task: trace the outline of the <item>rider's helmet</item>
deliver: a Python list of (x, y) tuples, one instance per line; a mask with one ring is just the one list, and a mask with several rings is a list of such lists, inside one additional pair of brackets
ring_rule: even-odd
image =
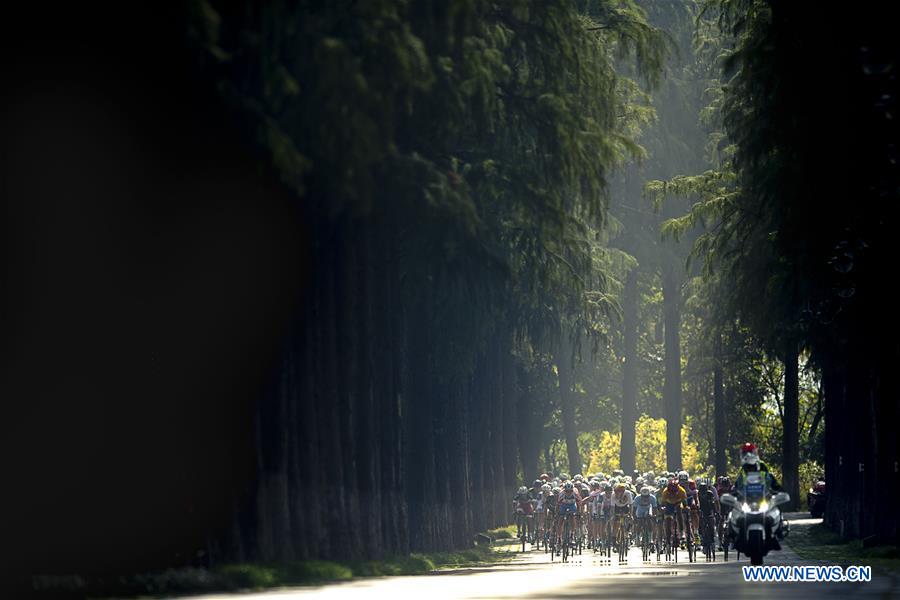
[(640, 495), (645, 497), (650, 495), (650, 488), (647, 486), (643, 486), (640, 490)]
[(621, 477), (624, 476), (624, 472), (620, 469), (617, 469), (613, 471), (613, 475), (617, 477)]
[(759, 453), (756, 445), (748, 442), (743, 444), (741, 448), (741, 459), (742, 465), (757, 465), (759, 462)]
[(689, 479), (688, 482), (689, 489), (693, 491), (697, 489), (696, 482), (695, 484), (695, 480), (691, 479)]
[(719, 476), (719, 483), (720, 487), (725, 488), (727, 489), (731, 487), (731, 483), (729, 477), (725, 476), (721, 476), (720, 478)]
[(683, 470), (678, 473), (678, 480), (680, 484), (688, 483), (689, 475), (687, 472)]
[(526, 494), (528, 490), (526, 486), (521, 486), (518, 490), (518, 494)]
[(654, 471), (651, 470), (647, 472), (644, 475), (645, 480), (650, 481), (654, 480), (655, 476), (656, 476)]
[(553, 487), (551, 493), (554, 495), (559, 495), (560, 491), (561, 493), (561, 488), (557, 486), (555, 487)]
[(603, 488), (605, 492), (609, 492), (612, 491), (612, 484), (608, 482), (603, 485)]
[(645, 481), (644, 477), (638, 477), (635, 482), (635, 484), (637, 487), (641, 487), (644, 485)]
[(614, 490), (616, 495), (621, 495), (625, 490), (625, 486), (623, 483), (619, 483), (615, 485), (615, 490)]
[(595, 479), (590, 482), (590, 488), (593, 490), (600, 489), (601, 485), (599, 481)]
[(628, 485), (632, 484), (632, 480), (631, 476), (625, 476), (624, 479), (624, 484)]
[(573, 483), (570, 481), (566, 481), (563, 487), (567, 491), (571, 491), (575, 488), (574, 487)]
[(541, 486), (541, 490), (542, 492), (547, 493), (551, 492), (551, 488), (552, 489), (550, 485), (545, 483)]
[(657, 489), (661, 489), (667, 485), (667, 479), (663, 477), (659, 477), (657, 480)]
[(544, 473), (540, 475), (539, 479), (540, 479), (545, 482), (547, 482), (551, 480), (550, 474)]
[(565, 482), (565, 481), (569, 480), (569, 476), (567, 473), (563, 472), (564, 473), (560, 473), (559, 477), (561, 481)]
[(700, 492), (705, 493), (709, 487), (709, 483), (707, 479), (705, 478), (701, 478), (697, 483), (697, 487)]
[(532, 487), (536, 489), (541, 487), (543, 485), (543, 481), (539, 479), (536, 479), (533, 483)]

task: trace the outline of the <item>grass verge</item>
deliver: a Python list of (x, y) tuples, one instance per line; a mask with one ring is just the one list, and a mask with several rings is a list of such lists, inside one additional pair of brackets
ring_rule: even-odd
[(279, 587), (313, 585), (349, 580), (355, 577), (370, 577), (426, 574), (440, 569), (481, 566), (508, 560), (514, 553), (494, 550), (488, 547), (476, 547), (460, 551), (418, 554), (373, 561), (333, 561), (313, 560), (282, 564), (231, 564), (211, 569), (185, 568), (138, 575), (114, 577), (46, 576), (34, 578), (34, 586), (37, 597), (57, 598), (165, 596), (213, 592), (255, 590)]
[(860, 540), (847, 541), (821, 523), (805, 527), (794, 527), (786, 540), (791, 549), (803, 558), (822, 560), (830, 563), (844, 565), (868, 565), (880, 570), (900, 571), (900, 548), (892, 545), (881, 545), (865, 548)]

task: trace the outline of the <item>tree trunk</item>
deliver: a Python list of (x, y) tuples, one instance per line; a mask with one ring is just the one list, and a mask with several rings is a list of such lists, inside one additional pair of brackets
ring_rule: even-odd
[(623, 354), (623, 379), (622, 392), (620, 466), (626, 473), (630, 473), (635, 469), (636, 457), (635, 432), (635, 425), (637, 418), (637, 342), (638, 308), (637, 271), (633, 269), (628, 274), (625, 282), (623, 306), (624, 310), (623, 321), (623, 337), (624, 341)]
[(727, 438), (726, 413), (723, 385), (723, 370), (720, 361), (720, 357), (717, 357), (713, 380), (714, 380), (714, 420), (715, 442), (715, 470), (717, 476), (727, 476), (727, 448), (728, 442)]
[(517, 391), (518, 395), (517, 414), (517, 436), (519, 448), (519, 454), (522, 471), (526, 476), (537, 476), (539, 472), (538, 465), (540, 452), (539, 441), (540, 432), (539, 427), (543, 424), (537, 424), (534, 413), (534, 402), (526, 381), (522, 383), (527, 376), (527, 372), (523, 370), (519, 373), (518, 379), (521, 385)]
[(667, 436), (666, 441), (667, 467), (671, 472), (682, 469), (682, 456), (681, 431), (682, 425), (681, 408), (682, 400), (680, 352), (680, 306), (681, 300), (680, 281), (674, 264), (670, 264), (665, 267), (662, 279), (663, 285), (665, 333), (665, 377), (663, 395), (663, 401), (665, 409)]
[(567, 333), (563, 333), (556, 362), (558, 372), (560, 400), (564, 433), (566, 440), (570, 476), (581, 472), (583, 467), (577, 444), (577, 433), (575, 419), (574, 395), (572, 389), (572, 371), (573, 355), (572, 346)]
[(799, 404), (798, 352), (796, 342), (792, 340), (786, 343), (784, 357), (785, 378), (783, 436), (783, 483), (785, 490), (791, 495), (791, 500), (787, 506), (787, 510), (795, 510), (799, 505), (800, 494), (799, 485)]

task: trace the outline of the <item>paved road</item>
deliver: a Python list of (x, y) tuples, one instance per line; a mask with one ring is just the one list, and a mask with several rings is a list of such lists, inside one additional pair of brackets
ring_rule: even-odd
[[(632, 549), (627, 565), (619, 565), (616, 559), (612, 563), (591, 553), (575, 556), (567, 563), (551, 562), (544, 552), (526, 552), (510, 563), (482, 569), (463, 569), (422, 576), (379, 578), (311, 588), (296, 588), (244, 595), (210, 595), (199, 597), (205, 600), (232, 600), (236, 598), (258, 600), (353, 600), (365, 598), (381, 598), (385, 600), (414, 597), (420, 600), (493, 598), (522, 600), (616, 598), (667, 600), (677, 598), (789, 598), (858, 596), (887, 598), (900, 596), (900, 582), (896, 577), (875, 575), (869, 583), (744, 583), (740, 566), (749, 564), (745, 557), (736, 562), (732, 553), (729, 562), (706, 563), (702, 558), (693, 564), (685, 564), (679, 552), (679, 563), (655, 562), (642, 564), (640, 550)], [(771, 553), (766, 559), (766, 564), (823, 564), (816, 561), (802, 559), (786, 547), (784, 551)], [(798, 513), (792, 521), (793, 527), (805, 527), (820, 520), (803, 519)]]

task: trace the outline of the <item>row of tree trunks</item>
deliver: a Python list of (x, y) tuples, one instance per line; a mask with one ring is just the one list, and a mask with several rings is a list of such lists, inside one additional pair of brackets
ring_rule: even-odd
[(872, 538), (882, 543), (898, 543), (898, 518), (895, 511), (890, 510), (890, 499), (897, 491), (898, 457), (900, 453), (895, 424), (899, 416), (896, 399), (897, 385), (892, 378), (888, 379), (881, 374), (895, 368), (896, 349), (884, 348), (881, 356), (873, 361), (866, 358), (874, 352), (872, 348), (854, 348), (850, 346), (840, 355), (829, 357), (822, 367), (826, 422), (826, 478), (828, 491), (825, 520), (829, 527), (849, 538)]
[[(498, 323), (476, 355), (470, 372), (443, 353), (438, 313), (466, 316), (466, 308), (446, 301), (440, 273), (419, 273), (420, 281), (404, 280), (412, 271), (403, 263), (396, 229), (386, 216), (380, 221), (317, 222), (310, 228), (309, 263), (316, 266), (294, 332), (285, 345), (278, 373), (256, 409), (256, 477), (253, 489), (239, 490), (234, 529), (212, 534), (209, 545), (213, 562), (236, 560), (286, 561), (313, 558), (370, 559), (416, 551), (446, 550), (471, 545), (475, 532), (510, 522), (510, 491), (519, 483), (520, 429), (535, 426), (526, 418), (533, 413), (522, 402), (511, 328)], [(531, 450), (536, 465), (538, 446)]]

